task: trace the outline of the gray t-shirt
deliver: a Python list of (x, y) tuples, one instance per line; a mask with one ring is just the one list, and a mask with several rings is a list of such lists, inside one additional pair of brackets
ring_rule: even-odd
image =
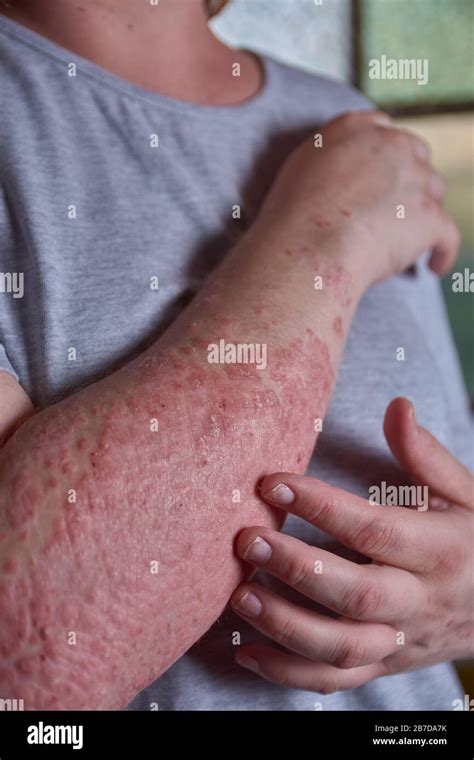
[[(0, 17), (1, 134), (0, 157), (0, 272), (24, 273), (24, 298), (0, 292), (0, 367), (15, 372), (35, 403), (42, 406), (126, 362), (154, 340), (181, 309), (209, 271), (251, 223), (278, 167), (292, 146), (338, 112), (368, 107), (362, 96), (344, 84), (302, 73), (263, 56), (265, 86), (253, 100), (233, 107), (200, 107), (148, 92), (63, 49), (4, 17)], [(415, 401), (419, 420), (463, 460), (470, 451), (467, 402), (436, 278), (420, 263), (412, 275), (403, 275), (372, 288), (364, 298), (355, 317), (331, 406), (310, 468), (319, 478), (367, 497), (369, 484), (401, 477), (382, 434), (382, 418), (388, 401), (401, 394)], [(451, 709), (461, 690), (450, 664), (381, 679), (360, 688), (327, 696), (272, 685), (233, 663), (238, 631), (242, 643), (259, 638), (256, 632), (228, 609), (200, 641), (130, 705), (130, 709), (237, 709), (241, 710), (324, 709)], [(298, 518), (289, 517), (285, 531), (311, 542), (324, 544), (328, 538)], [(262, 575), (260, 579), (290, 596), (288, 589)], [(242, 205), (242, 220), (232, 219), (232, 205)], [(159, 290), (149, 288), (152, 277), (159, 277)], [(397, 361), (397, 348), (405, 349), (405, 361)]]

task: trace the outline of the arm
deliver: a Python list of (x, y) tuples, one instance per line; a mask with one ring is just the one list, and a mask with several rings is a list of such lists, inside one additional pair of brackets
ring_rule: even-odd
[[(0, 454), (0, 541), (1, 697), (23, 697), (27, 708), (119, 708), (175, 661), (216, 619), (242, 576), (242, 568), (231, 547), (236, 533), (247, 524), (278, 525), (275, 512), (255, 497), (255, 483), (266, 472), (284, 469), (303, 472), (316, 439), (314, 420), (324, 415), (346, 333), (360, 295), (375, 276), (384, 276), (381, 253), (374, 267), (353, 225), (310, 219), (302, 198), (300, 215), (289, 203), (305, 185), (297, 162), (308, 160), (297, 156), (250, 233), (230, 255), (181, 318), (145, 353), (120, 371), (29, 419), (10, 439)], [(254, 364), (209, 364), (208, 346), (223, 339), (228, 343), (267, 344), (267, 367), (259, 370)], [(415, 241), (407, 226), (412, 260), (436, 238), (436, 227), (426, 211), (429, 239)], [(387, 155), (378, 150), (372, 194), (380, 205), (377, 178), (387, 176)], [(356, 129), (353, 152), (346, 146), (344, 156), (358, 165), (366, 137)], [(323, 290), (314, 290), (314, 275), (323, 276)], [(325, 177), (336, 174), (321, 160)], [(392, 161), (397, 176), (404, 161)], [(387, 195), (388, 208), (392, 211), (395, 199)], [(298, 181), (288, 186), (292, 171)], [(387, 248), (384, 263), (393, 260)], [(386, 136), (376, 136), (386, 146)]]
[(0, 442), (4, 441), (11, 431), (17, 427), (19, 423), (34, 412), (34, 408), (28, 396), (13, 375), (6, 371), (0, 369)]
[[(274, 253), (271, 269), (265, 245), (247, 239), (231, 256), (193, 304), (163, 339), (124, 369), (30, 419), (7, 443), (0, 459), (3, 586), (1, 596), (2, 658), (7, 694), (22, 694), (27, 708), (120, 707), (178, 657), (216, 620), (242, 576), (238, 560), (231, 555), (232, 539), (241, 528), (255, 521), (277, 527), (277, 517), (255, 497), (255, 481), (272, 468), (304, 471), (315, 440), (314, 419), (324, 415), (342, 345), (342, 334), (356, 306), (355, 289), (351, 288), (351, 303), (338, 302), (336, 251), (327, 256), (327, 273), (335, 271), (334, 281), (314, 307), (301, 291), (312, 288), (312, 275), (306, 264), (296, 273), (282, 250)], [(207, 363), (207, 345), (222, 340), (235, 343), (268, 343), (266, 369), (258, 370), (255, 365)], [(298, 293), (302, 305), (297, 315), (289, 297)], [(341, 320), (341, 334), (333, 334), (335, 320)], [(269, 283), (268, 294), (261, 293), (264, 282)], [(294, 281), (291, 290), (286, 287), (290, 275)]]

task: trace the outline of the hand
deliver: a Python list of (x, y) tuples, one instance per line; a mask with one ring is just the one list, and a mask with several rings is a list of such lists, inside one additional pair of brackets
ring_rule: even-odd
[[(359, 258), (358, 265), (364, 276), (366, 286), (400, 272), (412, 265), (421, 254), (432, 249), (430, 264), (435, 273), (444, 274), (449, 270), (456, 257), (460, 241), (458, 227), (442, 208), (446, 189), (445, 180), (431, 167), (429, 149), (425, 142), (413, 134), (394, 127), (389, 117), (379, 112), (361, 111), (339, 116), (320, 131), (324, 146), (314, 147), (314, 136), (296, 149), (285, 162), (263, 205), (259, 219), (265, 227), (281, 225), (281, 238), (287, 237), (289, 228), (314, 253), (320, 249), (320, 240), (331, 235), (342, 236)], [(401, 213), (400, 206), (404, 206), (404, 218), (398, 218)]]
[[(432, 664), (470, 655), (473, 651), (473, 578), (472, 541), (474, 525), (473, 477), (426, 429), (417, 426), (411, 404), (405, 398), (392, 401), (385, 414), (384, 431), (392, 452), (416, 484), (429, 486), (429, 510), (420, 511), (392, 506), (380, 506), (311, 478), (283, 473), (271, 475), (261, 483), (261, 494), (267, 501), (306, 520), (337, 538), (341, 543), (373, 560), (372, 564), (360, 565), (272, 530), (254, 527), (243, 530), (237, 540), (238, 555), (338, 614), (337, 620), (299, 607), (253, 583), (243, 584), (234, 592), (231, 603), (235, 610), (264, 634), (286, 648), (286, 652), (257, 644), (240, 646), (236, 661), (278, 684), (324, 693), (353, 688), (380, 676), (424, 667)], [(249, 552), (256, 552), (253, 561)]]

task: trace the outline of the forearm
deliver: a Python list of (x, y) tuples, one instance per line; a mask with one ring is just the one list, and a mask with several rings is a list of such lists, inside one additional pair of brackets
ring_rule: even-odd
[[(243, 573), (231, 547), (235, 534), (247, 524), (276, 525), (279, 518), (255, 496), (255, 485), (261, 475), (277, 469), (304, 471), (316, 437), (315, 419), (324, 415), (348, 324), (358, 299), (359, 286), (351, 282), (327, 240), (317, 269), (299, 241), (294, 251), (289, 240), (277, 242), (264, 235), (243, 242), (166, 334), (143, 355), (120, 371), (28, 420), (3, 449), (0, 459), (1, 663), (1, 696), (23, 697), (26, 708), (110, 708), (122, 706), (181, 655), (216, 619)], [(210, 364), (208, 346), (223, 339), (228, 343), (267, 344), (267, 367), (262, 370), (251, 364)], [(326, 283), (323, 290), (314, 290), (312, 277), (320, 271)]]

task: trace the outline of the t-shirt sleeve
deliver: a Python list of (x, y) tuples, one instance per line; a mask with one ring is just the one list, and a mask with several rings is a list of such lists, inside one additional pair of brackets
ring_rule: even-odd
[(0, 371), (5, 371), (11, 374), (19, 382), (19, 377), (15, 371), (10, 361), (9, 360), (5, 350), (2, 344), (0, 344)]

